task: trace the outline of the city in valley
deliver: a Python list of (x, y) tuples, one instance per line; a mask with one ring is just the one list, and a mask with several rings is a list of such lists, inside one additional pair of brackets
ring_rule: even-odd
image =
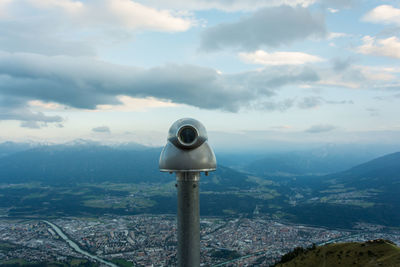
[[(9, 219), (3, 218), (0, 222), (0, 263), (11, 263), (18, 260), (35, 263), (46, 262), (67, 262), (72, 259), (81, 259), (90, 264), (104, 266), (167, 266), (176, 265), (176, 217), (172, 215), (151, 215), (117, 216), (106, 215), (96, 218), (69, 217), (43, 220), (39, 219)], [(400, 231), (377, 225), (360, 223), (347, 230), (297, 225), (263, 215), (256, 214), (246, 217), (201, 217), (201, 266), (252, 266), (256, 265), (269, 266), (279, 260), (281, 256), (299, 246), (306, 247), (334, 242), (362, 241), (380, 238), (390, 240), (400, 246)]]

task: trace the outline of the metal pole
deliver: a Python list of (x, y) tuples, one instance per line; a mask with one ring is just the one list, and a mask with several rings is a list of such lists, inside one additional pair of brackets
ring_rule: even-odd
[(178, 194), (177, 192), (178, 203), (177, 207), (178, 221), (178, 267), (196, 267), (200, 266), (200, 237), (199, 192), (199, 184), (200, 172), (177, 172), (176, 176), (177, 182)]

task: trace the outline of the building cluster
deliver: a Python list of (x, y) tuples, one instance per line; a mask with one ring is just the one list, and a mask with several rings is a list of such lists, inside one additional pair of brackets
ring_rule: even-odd
[(35, 262), (60, 261), (64, 261), (68, 257), (83, 258), (80, 254), (76, 252), (51, 229), (44, 222), (27, 220), (22, 221), (8, 220), (0, 220), (0, 262), (15, 259), (24, 259), (28, 261)]
[[(202, 218), (201, 223), (201, 261), (204, 266), (211, 266), (223, 263), (227, 266), (252, 266), (256, 264), (267, 266), (272, 264), (284, 254), (296, 247), (308, 247), (314, 244), (323, 244), (332, 242), (362, 241), (381, 238), (390, 240), (400, 245), (400, 231), (394, 231), (378, 225), (366, 224), (357, 224), (354, 230), (337, 230), (291, 224), (264, 216), (257, 216), (253, 218), (240, 218), (218, 217)], [(107, 216), (99, 218), (62, 218), (50, 221), (61, 229), (68, 238), (84, 250), (107, 261), (117, 258), (122, 258), (131, 262), (136, 266), (170, 266), (176, 265), (176, 217), (167, 215), (138, 215), (136, 216)], [(47, 224), (43, 221), (31, 220), (19, 221), (2, 219), (0, 223), (0, 262), (14, 258), (23, 258), (29, 261), (48, 261), (53, 260), (62, 261), (69, 257), (93, 259), (76, 251)], [(7, 245), (15, 247), (7, 249)]]

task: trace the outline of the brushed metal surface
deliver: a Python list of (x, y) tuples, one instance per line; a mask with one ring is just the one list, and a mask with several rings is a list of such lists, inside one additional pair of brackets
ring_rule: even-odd
[(200, 147), (190, 150), (183, 150), (176, 147), (171, 143), (169, 141), (162, 151), (160, 156), (159, 165), (160, 171), (167, 172), (177, 172), (181, 171), (188, 172), (213, 171), (216, 169), (216, 159), (214, 153), (211, 148), (207, 142), (203, 143)]
[[(207, 133), (204, 126), (197, 120), (185, 118), (187, 119), (181, 119), (175, 122), (171, 127), (168, 134), (168, 140), (166, 145), (162, 150), (159, 161), (159, 169), (163, 172), (198, 172), (202, 171), (206, 172), (215, 170), (217, 165), (215, 154), (207, 142)], [(186, 126), (190, 126), (196, 129), (198, 135), (196, 140), (188, 146), (183, 146), (178, 137), (179, 131), (181, 128)]]

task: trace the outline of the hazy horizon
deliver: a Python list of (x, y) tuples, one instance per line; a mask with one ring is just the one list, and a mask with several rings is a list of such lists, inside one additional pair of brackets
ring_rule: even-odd
[[(264, 139), (251, 138), (247, 135), (220, 134), (211, 132), (209, 135), (209, 142), (217, 155), (264, 155), (280, 153), (295, 152), (323, 152), (337, 154), (361, 155), (367, 153), (373, 158), (400, 151), (400, 143), (368, 142), (353, 143), (348, 141), (346, 142), (311, 141), (307, 142), (302, 141), (291, 141), (283, 139), (279, 140), (268, 139), (268, 135)], [(35, 140), (31, 139), (17, 140), (0, 140), (0, 145), (6, 145), (10, 142), (10, 145), (29, 145), (31, 149), (40, 146), (66, 145), (71, 146), (88, 145), (98, 146), (96, 145), (124, 148), (133, 150), (147, 148), (162, 148), (166, 143), (165, 137), (159, 144), (153, 144), (138, 142), (131, 140), (84, 138), (78, 138), (67, 140)]]

